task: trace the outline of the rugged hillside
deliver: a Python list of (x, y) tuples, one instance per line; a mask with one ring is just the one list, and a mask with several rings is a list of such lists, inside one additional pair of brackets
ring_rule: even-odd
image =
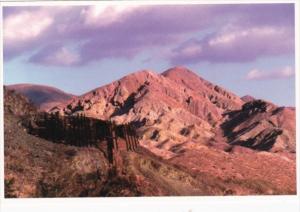
[(228, 142), (233, 145), (239, 145), (258, 150), (262, 150), (274, 152), (286, 151), (291, 152), (296, 152), (296, 135), (295, 111), (284, 107), (277, 107), (270, 103), (265, 102), (261, 100), (254, 100), (243, 105), (242, 109), (233, 111), (226, 114), (229, 118), (221, 125), (224, 131), (224, 135), (228, 138)]
[[(67, 104), (62, 104), (51, 111), (58, 111), (62, 114), (69, 115), (81, 113), (94, 118), (114, 120), (118, 123), (135, 123), (138, 128), (144, 146), (156, 154), (165, 158), (175, 157), (183, 148), (194, 148), (194, 146), (209, 145), (214, 140), (218, 140), (217, 147), (226, 148), (232, 144), (240, 144), (239, 139), (245, 140), (263, 140), (275, 132), (273, 142), (278, 141), (275, 146), (279, 147), (276, 151), (282, 150), (294, 151), (295, 135), (295, 116), (293, 111), (286, 108), (280, 113), (272, 114), (281, 109), (272, 104), (270, 111), (249, 116), (243, 116), (253, 109), (247, 107), (252, 103), (248, 104), (232, 93), (203, 79), (184, 67), (175, 67), (161, 74), (146, 70), (134, 73), (110, 84), (96, 89), (73, 100)], [(263, 129), (265, 136), (258, 135)], [(287, 142), (291, 145), (282, 145)], [(232, 121), (234, 113), (236, 118)], [(255, 123), (259, 124), (254, 128)]]
[(19, 93), (22, 94), (28, 98), (35, 106), (41, 110), (45, 110), (46, 111), (51, 108), (52, 108), (56, 105), (67, 101), (73, 98), (75, 96), (74, 95), (66, 93), (56, 88), (48, 86), (31, 84), (16, 84), (7, 86), (6, 85), (7, 89), (14, 90)]
[(86, 147), (80, 148), (56, 143), (28, 134), (25, 128), (21, 125), (21, 121), (35, 114), (37, 111), (29, 102), (26, 97), (4, 87), (4, 146), (5, 198), (21, 197), (68, 197), (91, 196), (116, 196), (120, 195), (127, 196), (135, 196), (139, 194), (135, 186), (135, 182), (129, 181), (130, 176), (125, 174), (111, 173), (108, 162), (102, 149), (94, 147)]
[[(112, 170), (105, 157), (105, 147), (102, 143), (95, 147), (71, 147), (64, 145), (51, 143), (51, 147), (41, 147), (37, 157), (51, 161), (52, 155), (66, 161), (58, 166), (62, 170), (70, 171), (76, 157), (66, 156), (69, 148), (73, 149), (80, 157), (77, 161), (85, 161), (89, 164), (94, 164), (105, 173), (92, 187), (89, 183), (98, 177), (81, 178), (82, 182), (76, 178), (75, 190), (67, 186), (66, 180), (71, 173), (67, 173), (56, 183), (50, 180), (50, 184), (62, 186), (61, 193), (52, 195), (63, 196), (76, 196), (83, 195), (79, 191), (88, 185), (92, 188), (84, 195), (91, 196), (140, 196), (179, 195), (244, 195), (267, 194), (296, 194), (295, 119), (295, 109), (280, 107), (262, 100), (249, 99), (245, 101), (234, 94), (201, 78), (191, 71), (182, 67), (175, 67), (161, 74), (146, 70), (133, 73), (107, 85), (95, 89), (90, 92), (54, 107), (49, 111), (53, 112), (58, 111), (61, 115), (70, 116), (82, 113), (89, 117), (106, 120), (110, 120), (118, 124), (130, 123), (136, 125), (140, 145), (136, 152), (127, 152), (120, 139), (120, 149), (114, 152), (116, 167)], [(49, 142), (44, 140), (21, 135), (16, 139), (14, 133), (8, 134), (10, 128), (5, 128), (6, 140), (14, 140), (18, 143), (22, 143), (22, 138), (36, 142)], [(88, 173), (97, 173), (97, 168), (91, 168)], [(48, 148), (49, 157), (45, 154), (44, 148)], [(29, 149), (40, 148), (33, 145)], [(48, 177), (41, 181), (47, 182)], [(44, 163), (44, 169), (49, 170)], [(8, 152), (15, 152), (11, 148)], [(32, 155), (30, 160), (35, 160)], [(81, 175), (81, 171), (75, 173)]]
[[(189, 189), (194, 186), (195, 195), (205, 194), (210, 191), (206, 188), (215, 187), (213, 184), (204, 185), (202, 181), (198, 183), (197, 179), (188, 172), (184, 171), (148, 152), (147, 150), (140, 147), (136, 152), (130, 152), (126, 151), (124, 142), (120, 141), (118, 152), (115, 152), (115, 160), (116, 166), (112, 167), (108, 162), (106, 156), (105, 147), (102, 143), (94, 147), (77, 147), (54, 143), (50, 141), (28, 134), (20, 121), (25, 118), (36, 113), (36, 109), (30, 104), (27, 98), (13, 91), (4, 88), (4, 96), (5, 108), (4, 113), (5, 123), (4, 127), (5, 137), (5, 149), (4, 153), (5, 157), (5, 198), (26, 197), (77, 197), (126, 196), (155, 196), (178, 195), (190, 194)], [(222, 188), (214, 188), (220, 193), (222, 193)]]
[(5, 114), (12, 114), (19, 117), (21, 116), (33, 114), (37, 112), (36, 108), (30, 102), (26, 97), (18, 93), (17, 93), (13, 90), (7, 89), (6, 85), (5, 87), (4, 85), (4, 110)]
[[(195, 92), (197, 96), (202, 96), (206, 98), (216, 107), (225, 110), (239, 109), (243, 103), (241, 99), (233, 93), (226, 90), (205, 80), (186, 68), (182, 67), (175, 67), (165, 71), (162, 75), (171, 80)], [(201, 102), (197, 103), (200, 104)]]
[[(184, 67), (175, 67), (161, 74), (146, 70), (137, 72), (105, 86), (96, 89), (66, 104), (61, 105), (53, 109), (65, 115), (70, 115), (82, 113), (95, 118), (110, 119), (120, 123), (132, 122), (136, 125), (139, 133), (141, 146), (162, 160), (174, 165), (180, 170), (184, 170), (189, 175), (197, 176), (198, 181), (205, 178), (207, 185), (210, 178), (216, 186), (207, 188), (207, 194), (244, 194), (259, 193), (272, 194), (281, 193), (295, 193), (295, 110), (277, 107), (276, 105), (260, 100), (240, 98), (232, 93), (203, 79)], [(187, 194), (202, 193), (191, 189)], [(170, 184), (170, 179), (164, 179), (165, 184)]]
[[(150, 149), (158, 155), (168, 158), (176, 155), (172, 149), (181, 144), (191, 145), (188, 141), (193, 140), (197, 141), (199, 144), (207, 142), (210, 138), (215, 136), (215, 126), (219, 123), (222, 118), (222, 113), (229, 108), (239, 108), (242, 102), (238, 97), (231, 94), (223, 89), (213, 85), (200, 78), (194, 80), (195, 74), (183, 68), (175, 68), (161, 75), (155, 73), (147, 70), (136, 72), (110, 84), (96, 89), (78, 98), (74, 99), (68, 104), (62, 104), (51, 111), (59, 110), (61, 114), (67, 115), (79, 113), (83, 113), (88, 116), (103, 119), (110, 119), (119, 123), (134, 122), (139, 128), (139, 132), (142, 139), (142, 145)], [(175, 73), (185, 79), (194, 79), (193, 83), (198, 85), (200, 89), (192, 88), (192, 89), (180, 84), (171, 78)], [(187, 71), (191, 74), (189, 76), (185, 75)]]

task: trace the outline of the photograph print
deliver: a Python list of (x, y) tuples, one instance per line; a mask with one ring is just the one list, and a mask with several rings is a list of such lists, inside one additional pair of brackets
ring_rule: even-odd
[(295, 5), (291, 3), (239, 4), (139, 4), (115, 2), (98, 3), (97, 5), (3, 6), (3, 61), (4, 137), (4, 180), (5, 198), (86, 197), (213, 196), (296, 195), (296, 146), (295, 61)]

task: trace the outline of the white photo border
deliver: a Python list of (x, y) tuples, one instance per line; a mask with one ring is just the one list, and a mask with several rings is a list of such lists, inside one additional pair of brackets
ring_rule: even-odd
[[(155, 212), (221, 212), (253, 212), (254, 209), (260, 212), (296, 212), (300, 211), (299, 178), (300, 175), (299, 170), (299, 129), (300, 119), (298, 108), (300, 99), (299, 95), (300, 87), (300, 82), (298, 70), (300, 70), (299, 56), (299, 23), (299, 10), (300, 4), (299, 0), (276, 1), (266, 0), (262, 1), (258, 0), (253, 1), (243, 0), (194, 0), (152, 1), (144, 1), (4, 1), (0, 2), (0, 22), (1, 30), (0, 28), (1, 68), (0, 81), (2, 85), (0, 88), (0, 97), (1, 101), (0, 110), (1, 114), (0, 119), (1, 124), (0, 127), (0, 150), (1, 154), (0, 161), (0, 203), (1, 211), (6, 212), (14, 212), (23, 211), (37, 212), (70, 211), (74, 212), (91, 211), (106, 211)], [(279, 196), (226, 196), (173, 197), (134, 197), (126, 198), (122, 197), (112, 198), (33, 198), (4, 199), (4, 137), (3, 98), (3, 73), (4, 69), (3, 54), (3, 26), (2, 13), (4, 6), (36, 6), (75, 5), (112, 4), (120, 4), (245, 4), (268, 3), (294, 3), (295, 7), (295, 50), (296, 110), (296, 140), (297, 146), (296, 150), (297, 178), (297, 195)]]

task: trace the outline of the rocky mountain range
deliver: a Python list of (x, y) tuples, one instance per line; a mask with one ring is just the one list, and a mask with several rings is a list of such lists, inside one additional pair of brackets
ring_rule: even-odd
[[(52, 112), (58, 111), (63, 115), (71, 115), (82, 113), (89, 117), (112, 120), (118, 123), (134, 123), (138, 126), (142, 145), (166, 159), (176, 156), (182, 150), (196, 146), (211, 145), (210, 143), (222, 143), (225, 149), (232, 144), (258, 149), (273, 151), (295, 151), (295, 111), (288, 108), (280, 107), (262, 100), (245, 101), (236, 95), (203, 79), (184, 67), (176, 67), (159, 74), (152, 71), (145, 70), (134, 73), (112, 83), (94, 90), (51, 109)], [(264, 144), (268, 141), (270, 145)]]
[[(144, 70), (133, 73), (109, 84), (95, 89), (80, 96), (62, 95), (51, 102), (51, 107), (44, 107), (44, 101), (35, 99), (38, 95), (32, 95), (21, 88), (22, 92), (32, 101), (51, 112), (57, 112), (63, 116), (71, 116), (82, 114), (87, 117), (104, 120), (109, 120), (117, 124), (131, 123), (136, 127), (139, 139), (140, 152), (134, 153), (120, 153), (117, 157), (133, 175), (136, 188), (143, 195), (238, 195), (261, 194), (296, 194), (296, 146), (295, 109), (288, 107), (279, 107), (272, 103), (248, 96), (241, 98), (233, 93), (217, 85), (212, 84), (184, 67), (174, 67), (160, 74), (153, 71)], [(161, 190), (154, 191), (155, 184), (161, 186)]]

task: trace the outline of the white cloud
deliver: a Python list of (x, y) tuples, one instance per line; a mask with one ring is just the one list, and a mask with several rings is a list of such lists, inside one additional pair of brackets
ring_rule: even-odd
[[(199, 40), (193, 38), (193, 42), (184, 42), (178, 47), (172, 50), (170, 56), (172, 64), (191, 63), (198, 63), (203, 61), (216, 62), (246, 62), (253, 61), (262, 56), (274, 56), (288, 54), (292, 54), (294, 47), (294, 43), (292, 29), (284, 26), (261, 26), (257, 27), (227, 26), (218, 32), (212, 33)], [(190, 51), (191, 45), (193, 51)]]
[(257, 69), (253, 69), (249, 71), (246, 77), (247, 80), (265, 80), (276, 79), (289, 78), (294, 76), (295, 74), (295, 70), (290, 66), (286, 66), (280, 69), (269, 72), (268, 72), (264, 70)]
[(105, 26), (121, 20), (121, 16), (125, 14), (126, 13), (130, 12), (138, 6), (128, 5), (109, 5), (103, 4), (105, 5), (97, 5), (91, 6), (87, 8), (82, 9), (81, 13), (81, 17), (83, 18), (85, 24), (89, 26)]
[(266, 26), (268, 27), (259, 27), (261, 28), (256, 27), (240, 30), (242, 29), (231, 29), (227, 28), (217, 35), (209, 40), (208, 42), (210, 46), (223, 45), (231, 44), (240, 40), (243, 39), (243, 41), (247, 38), (263, 39), (269, 36), (277, 36), (285, 32), (282, 28), (275, 29), (275, 28), (270, 27)]
[(17, 43), (35, 39), (36, 38), (42, 34), (53, 22), (53, 18), (46, 14), (45, 14), (41, 11), (25, 11), (20, 13), (8, 16), (4, 21), (4, 42), (8, 45), (16, 45)]
[(194, 45), (192, 46), (188, 46), (182, 49), (180, 53), (186, 55), (184, 56), (193, 57), (199, 55), (202, 51), (202, 47), (200, 45), (196, 46), (198, 45)]
[(66, 48), (64, 47), (62, 47), (52, 54), (44, 58), (43, 61), (48, 64), (57, 65), (61, 65), (65, 66), (77, 64), (80, 60), (80, 58), (79, 54), (72, 52)]

